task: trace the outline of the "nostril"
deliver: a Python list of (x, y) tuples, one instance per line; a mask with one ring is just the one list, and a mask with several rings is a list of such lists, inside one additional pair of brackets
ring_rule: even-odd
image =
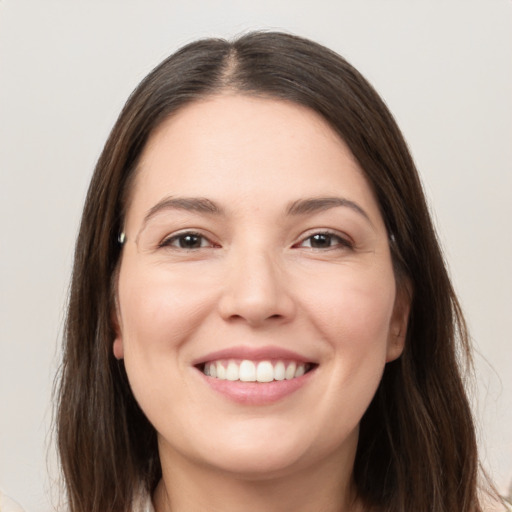
[(271, 285), (253, 283), (255, 277), (247, 279), (250, 282), (238, 283), (227, 286), (221, 293), (218, 304), (219, 311), (224, 320), (235, 322), (242, 320), (253, 326), (270, 321), (274, 323), (291, 320), (295, 311), (295, 302), (288, 294), (285, 287), (281, 287), (276, 281)]

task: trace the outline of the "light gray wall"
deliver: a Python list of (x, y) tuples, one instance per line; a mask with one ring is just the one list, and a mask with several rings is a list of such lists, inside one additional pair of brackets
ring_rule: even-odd
[(477, 349), (478, 384), (476, 393), (484, 465), (491, 467), (501, 491), (506, 491), (512, 476), (512, 361), (510, 343), (512, 316), (512, 2), (505, 0), (366, 0), (150, 1), (144, 0), (100, 1), (0, 0), (0, 486), (32, 512), (50, 510), (50, 492), (57, 472), (49, 435), (52, 379), (57, 365), (64, 307), (74, 241), (87, 183), (104, 141), (127, 95), (149, 70), (178, 46), (204, 35), (230, 36), (254, 28), (284, 29), (318, 40), (343, 54), (370, 79), (389, 104), (405, 134), (421, 172), (457, 290), (461, 297)]

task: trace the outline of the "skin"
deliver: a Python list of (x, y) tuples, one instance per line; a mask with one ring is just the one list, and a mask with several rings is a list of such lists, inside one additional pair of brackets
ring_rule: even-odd
[[(322, 511), (359, 510), (351, 481), (360, 420), (378, 386), (385, 364), (401, 355), (409, 307), (403, 293), (397, 293), (386, 229), (370, 186), (347, 146), (318, 114), (292, 103), (225, 93), (191, 104), (163, 123), (152, 135), (142, 156), (129, 203), (124, 228), (127, 236), (119, 272), (113, 353), (124, 361), (134, 395), (158, 433), (163, 478), (153, 496), (156, 511)], [(211, 389), (193, 363), (210, 352), (236, 346), (253, 347), (271, 346), (292, 350), (316, 364), (304, 386), (270, 405), (240, 404)], [(216, 214), (179, 208), (161, 208), (146, 219), (154, 207), (169, 198), (207, 198), (223, 211)], [(300, 214), (288, 214), (289, 206), (300, 199), (340, 197), (351, 202)], [(183, 249), (176, 235), (188, 230), (201, 235), (198, 249)]]

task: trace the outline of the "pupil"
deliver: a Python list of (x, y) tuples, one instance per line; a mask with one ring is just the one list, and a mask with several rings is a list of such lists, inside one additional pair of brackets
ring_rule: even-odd
[(179, 244), (181, 248), (190, 249), (195, 248), (199, 248), (201, 245), (201, 240), (199, 236), (195, 235), (185, 235), (181, 237), (180, 238)]
[(315, 234), (317, 235), (313, 235), (311, 242), (311, 246), (315, 248), (318, 248), (329, 247), (331, 242), (331, 236), (328, 234)]

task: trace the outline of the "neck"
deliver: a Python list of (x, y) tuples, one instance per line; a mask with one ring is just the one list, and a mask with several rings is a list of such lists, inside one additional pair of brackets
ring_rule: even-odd
[(175, 457), (172, 464), (164, 464), (165, 456), (162, 461), (163, 477), (154, 494), (153, 499), (156, 512), (202, 512), (206, 509), (210, 512), (261, 512), (311, 512), (360, 512), (351, 476), (353, 464), (353, 457), (349, 464), (340, 464), (339, 456), (329, 461), (324, 461), (317, 467), (309, 467), (278, 475), (259, 477), (236, 474), (209, 467), (197, 466), (185, 460), (178, 461)]

